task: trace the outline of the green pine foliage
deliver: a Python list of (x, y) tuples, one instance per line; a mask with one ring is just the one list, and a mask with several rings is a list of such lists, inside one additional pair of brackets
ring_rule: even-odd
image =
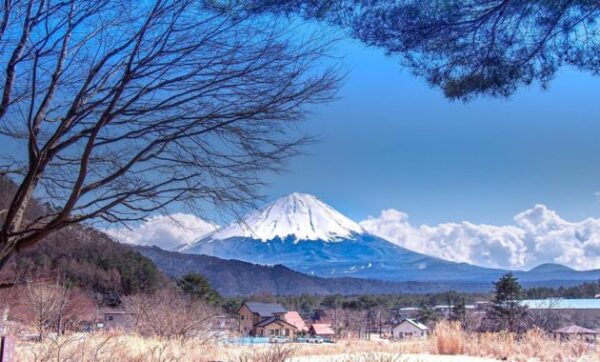
[(177, 280), (177, 284), (184, 292), (192, 297), (192, 298), (203, 301), (212, 305), (218, 305), (222, 303), (222, 299), (218, 292), (213, 289), (207, 279), (200, 274), (194, 273), (190, 273), (183, 276)]
[(527, 309), (521, 302), (523, 298), (524, 292), (522, 287), (513, 273), (509, 272), (501, 277), (494, 283), (495, 289), (494, 296), (491, 302), (491, 305), (486, 312), (484, 328), (495, 331), (502, 330), (506, 330), (514, 333), (523, 331), (525, 322), (525, 318), (527, 314)]

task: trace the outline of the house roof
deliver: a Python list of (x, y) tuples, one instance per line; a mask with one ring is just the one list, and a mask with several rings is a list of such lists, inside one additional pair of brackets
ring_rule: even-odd
[(599, 332), (594, 330), (589, 329), (575, 325), (571, 325), (555, 330), (555, 333), (570, 334), (599, 334)]
[(413, 319), (405, 319), (396, 325), (396, 327), (406, 322), (411, 324), (417, 328), (421, 330), (428, 330), (428, 327), (421, 323)]
[(293, 325), (277, 317), (270, 317), (256, 324), (255, 327), (265, 327), (271, 324), (275, 323), (280, 324), (285, 324), (295, 329), (297, 328)]
[(272, 303), (250, 302), (246, 302), (241, 306), (246, 305), (252, 313), (255, 313), (262, 317), (270, 317), (276, 314), (282, 313), (286, 313), (286, 309), (281, 305), (277, 303)]
[(600, 309), (600, 299), (556, 299), (534, 299), (522, 300), (521, 304), (531, 309), (568, 309), (577, 310), (596, 309)]
[(320, 324), (316, 323), (318, 324), (312, 324), (312, 329), (316, 335), (334, 335), (335, 333), (334, 331), (329, 324)]
[(283, 319), (287, 322), (293, 325), (299, 330), (307, 330), (307, 328), (306, 324), (298, 312), (294, 311), (289, 311), (283, 315)]

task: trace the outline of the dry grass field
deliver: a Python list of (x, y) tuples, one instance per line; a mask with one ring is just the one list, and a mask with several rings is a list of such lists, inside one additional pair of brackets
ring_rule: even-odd
[(214, 343), (200, 343), (194, 339), (182, 341), (143, 337), (123, 334), (75, 334), (54, 339), (49, 337), (44, 343), (28, 342), (19, 342), (17, 346), (17, 360), (25, 362), (60, 361), (91, 361), (158, 362), (185, 361), (204, 362), (213, 361), (250, 362), (353, 362), (470, 361), (497, 360), (522, 361), (600, 361), (600, 347), (580, 341), (561, 342), (552, 339), (539, 331), (531, 331), (519, 338), (507, 333), (472, 334), (463, 331), (458, 323), (440, 323), (426, 341), (398, 342), (344, 340), (334, 344), (312, 345), (291, 344), (266, 346), (247, 346), (221, 345)]

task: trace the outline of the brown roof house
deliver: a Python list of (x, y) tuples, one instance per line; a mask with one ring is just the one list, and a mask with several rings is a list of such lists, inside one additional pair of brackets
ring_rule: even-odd
[(576, 338), (584, 340), (590, 342), (596, 341), (597, 336), (600, 332), (575, 325), (571, 325), (555, 330), (554, 333), (555, 338), (559, 338), (565, 340)]
[(274, 303), (246, 302), (238, 309), (239, 323), (239, 332), (243, 335), (262, 336), (266, 337), (281, 336), (289, 338), (293, 338), (305, 327), (305, 323), (297, 312), (288, 312), (282, 305)]

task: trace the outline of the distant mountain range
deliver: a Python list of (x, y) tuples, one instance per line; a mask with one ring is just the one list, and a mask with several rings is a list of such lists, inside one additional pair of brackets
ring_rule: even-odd
[[(467, 292), (489, 292), (492, 288), (492, 282), (433, 282), (397, 282), (346, 277), (326, 278), (311, 276), (295, 271), (281, 265), (267, 266), (249, 263), (236, 260), (226, 260), (204, 255), (183, 254), (176, 252), (163, 250), (157, 247), (139, 246), (131, 246), (138, 252), (153, 261), (165, 274), (176, 277), (189, 273), (199, 273), (205, 276), (216, 290), (224, 296), (252, 295), (264, 293), (269, 293), (275, 295), (287, 295), (314, 294), (318, 295), (339, 294), (346, 295), (408, 293), (417, 294), (441, 292), (452, 290)], [(533, 281), (525, 280), (521, 282), (525, 287), (542, 286), (554, 287), (558, 285), (570, 286), (582, 283), (577, 274), (571, 280), (556, 280), (550, 279)], [(518, 273), (519, 277), (523, 277), (522, 273)]]
[[(491, 282), (507, 271), (448, 261), (409, 250), (366, 232), (357, 224), (314, 196), (306, 194), (295, 193), (279, 199), (239, 221), (217, 230), (180, 249), (184, 253), (201, 254), (265, 265), (280, 264), (304, 274), (330, 278), (335, 277), (352, 277), (390, 281), (441, 282), (449, 283), (464, 282), (479, 284)], [(578, 271), (555, 264), (546, 264), (532, 270), (516, 272), (522, 281), (535, 282), (578, 280), (597, 280), (600, 275), (600, 270)]]
[(442, 292), (451, 289), (469, 292), (476, 292), (487, 291), (492, 287), (490, 283), (429, 282), (395, 282), (344, 277), (332, 278), (325, 278), (307, 275), (290, 269), (281, 265), (267, 266), (234, 260), (226, 260), (204, 255), (185, 254), (163, 250), (157, 247), (139, 246), (131, 246), (138, 252), (150, 259), (164, 272), (172, 277), (176, 277), (189, 273), (199, 273), (205, 276), (216, 290), (223, 295), (227, 296), (248, 295), (264, 293), (269, 293), (275, 295), (288, 295), (311, 294), (324, 295), (331, 294), (354, 295), (361, 294), (418, 293)]

